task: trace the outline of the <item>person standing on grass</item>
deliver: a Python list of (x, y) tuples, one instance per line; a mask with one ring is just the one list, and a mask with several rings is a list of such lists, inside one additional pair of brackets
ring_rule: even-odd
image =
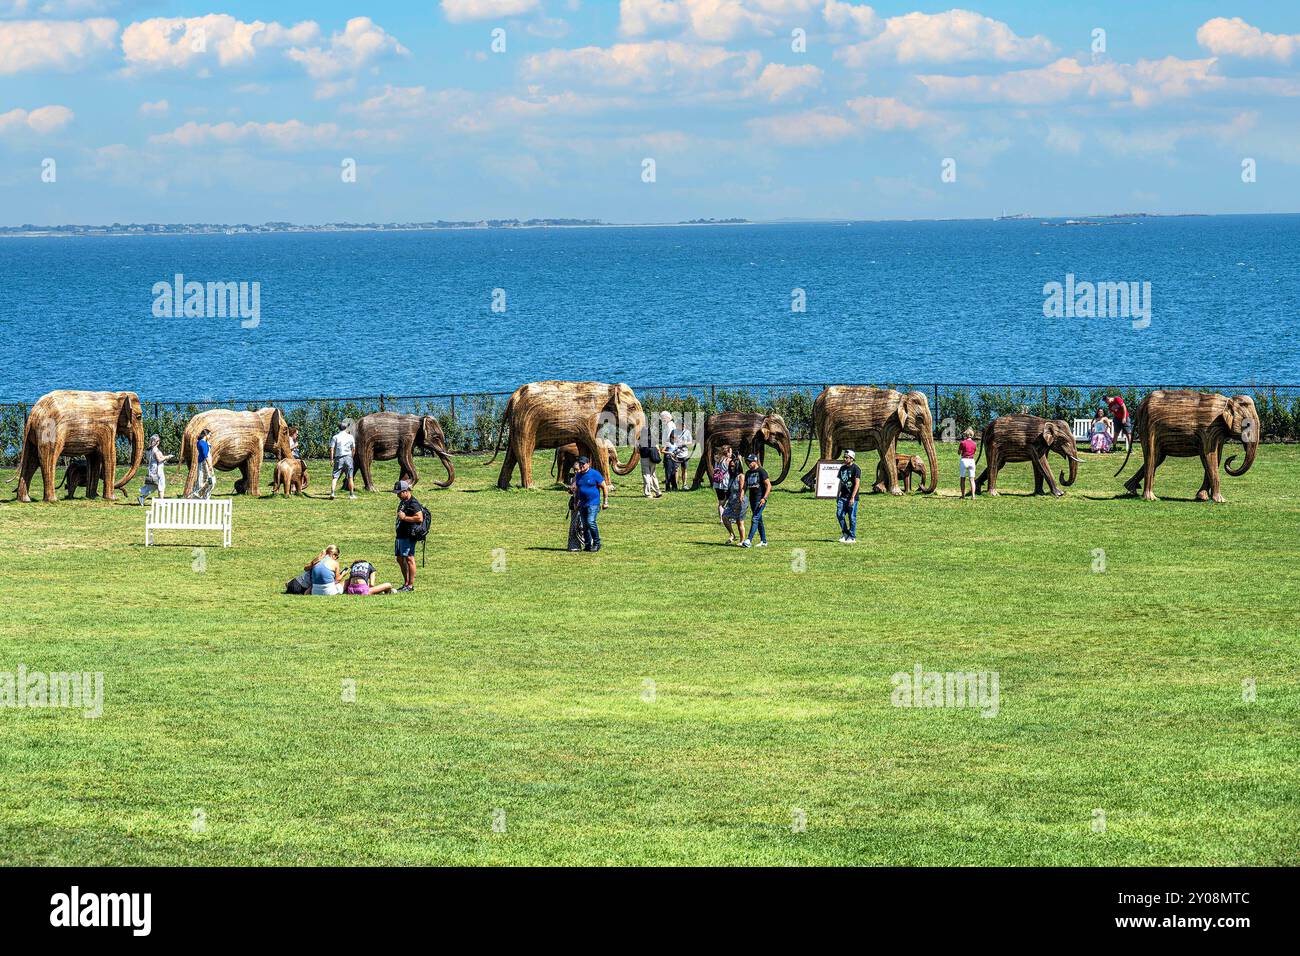
[(738, 540), (735, 528), (739, 530), (739, 539), (744, 540), (746, 536), (744, 518), (745, 511), (744, 486), (744, 479), (738, 456), (733, 454), (727, 464), (726, 492), (727, 496), (722, 518), (724, 526), (729, 535), (728, 544), (734, 544)]
[(1122, 396), (1117, 395), (1106, 399), (1114, 421), (1114, 430), (1113, 439), (1116, 443), (1123, 434), (1127, 452), (1131, 450), (1131, 446), (1133, 431), (1133, 426), (1131, 418)]
[(345, 476), (349, 499), (356, 499), (353, 483), (354, 466), (353, 459), (355, 440), (349, 431), (350, 421), (345, 419), (340, 425), (339, 430), (332, 438), (330, 448), (333, 467), (331, 486), (329, 497), (333, 501), (338, 481), (341, 475)]
[(720, 454), (714, 460), (710, 477), (712, 486), (717, 498), (720, 523), (726, 526), (724, 515), (727, 504), (730, 467), (733, 456), (732, 445), (723, 445)]
[(404, 480), (398, 480), (391, 491), (399, 496), (396, 518), (395, 541), (394, 551), (404, 582), (394, 593), (414, 592), (415, 575), (415, 550), (416, 540), (413, 531), (423, 521), (423, 507), (413, 496), (410, 483)]
[(161, 498), (165, 497), (165, 473), (164, 466), (174, 456), (162, 453), (160, 446), (160, 437), (157, 433), (149, 437), (149, 446), (147, 454), (147, 470), (146, 481), (139, 492), (139, 503), (142, 508), (146, 500), (151, 493), (156, 493), (157, 497)]
[(579, 543), (584, 546), (586, 551), (594, 553), (600, 551), (601, 543), (598, 527), (599, 512), (607, 507), (607, 495), (608, 485), (603, 475), (592, 467), (589, 459), (585, 456), (580, 456), (577, 460), (577, 469), (570, 487), (575, 498), (578, 517)]
[(191, 496), (198, 499), (208, 499), (215, 489), (216, 482), (210, 446), (208, 440), (210, 429), (203, 429), (199, 434), (196, 444), (196, 465), (198, 480)]
[(295, 426), (290, 426), (287, 431), (289, 451), (289, 457), (300, 460), (301, 456), (299, 444), (299, 429)]
[(971, 501), (975, 500), (976, 466), (977, 446), (974, 440), (974, 432), (973, 428), (967, 428), (963, 433), (963, 438), (959, 445), (959, 496), (964, 498), (966, 494), (967, 483), (969, 482)]
[(754, 534), (758, 533), (760, 537), (758, 547), (767, 547), (764, 517), (764, 511), (772, 486), (768, 473), (762, 468), (757, 454), (750, 454), (747, 458), (748, 471), (744, 474), (745, 486), (748, 492), (751, 515), (750, 534), (742, 544), (743, 548), (752, 546)]
[(843, 532), (839, 539), (841, 543), (856, 544), (856, 515), (861, 484), (861, 473), (853, 450), (846, 450), (843, 454), (843, 462), (838, 472), (837, 519)]
[(662, 493), (657, 476), (657, 465), (662, 457), (658, 448), (653, 442), (648, 422), (638, 434), (638, 452), (643, 480), (643, 492), (646, 498), (657, 498), (662, 497)]

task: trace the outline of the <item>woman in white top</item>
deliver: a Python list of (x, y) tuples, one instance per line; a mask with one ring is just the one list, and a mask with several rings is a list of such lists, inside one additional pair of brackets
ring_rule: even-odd
[(160, 446), (160, 437), (157, 433), (149, 437), (149, 447), (146, 454), (147, 466), (146, 481), (140, 490), (139, 499), (139, 504), (143, 507), (145, 500), (154, 492), (160, 498), (165, 497), (165, 473), (164, 466), (168, 461), (172, 460), (174, 456), (162, 453)]

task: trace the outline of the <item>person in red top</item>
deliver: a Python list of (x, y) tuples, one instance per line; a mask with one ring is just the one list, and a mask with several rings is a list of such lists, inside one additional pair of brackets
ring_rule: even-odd
[(1123, 434), (1126, 446), (1126, 452), (1130, 449), (1133, 431), (1132, 421), (1122, 396), (1117, 395), (1106, 399), (1114, 421), (1114, 435), (1116, 440)]
[(960, 469), (960, 496), (965, 498), (968, 479), (969, 483), (971, 500), (974, 501), (975, 495), (975, 461), (977, 453), (977, 446), (973, 439), (974, 431), (968, 427), (963, 434), (963, 438), (959, 445)]

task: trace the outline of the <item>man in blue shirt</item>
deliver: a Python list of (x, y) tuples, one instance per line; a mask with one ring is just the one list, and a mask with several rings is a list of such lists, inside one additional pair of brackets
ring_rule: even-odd
[(209, 498), (215, 488), (215, 477), (208, 439), (211, 430), (203, 429), (198, 438), (196, 445), (196, 457), (197, 483), (192, 493), (193, 497), (203, 499)]
[(584, 455), (577, 459), (577, 468), (570, 488), (576, 500), (578, 519), (579, 540), (588, 552), (599, 552), (601, 544), (597, 524), (599, 512), (607, 507), (607, 483), (603, 475), (592, 467), (589, 459)]

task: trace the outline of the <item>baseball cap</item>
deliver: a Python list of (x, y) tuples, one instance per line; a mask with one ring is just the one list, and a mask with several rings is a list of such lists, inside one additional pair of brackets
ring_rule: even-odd
[(398, 493), (411, 490), (411, 485), (408, 481), (400, 480), (393, 485), (392, 493)]
[(746, 459), (747, 462), (759, 462), (759, 457), (755, 454), (749, 454)]
[(849, 449), (844, 451), (844, 457), (849, 458), (856, 458), (854, 450)]
[(576, 464), (585, 464), (589, 463), (590, 459), (586, 456), (579, 456), (576, 460)]

